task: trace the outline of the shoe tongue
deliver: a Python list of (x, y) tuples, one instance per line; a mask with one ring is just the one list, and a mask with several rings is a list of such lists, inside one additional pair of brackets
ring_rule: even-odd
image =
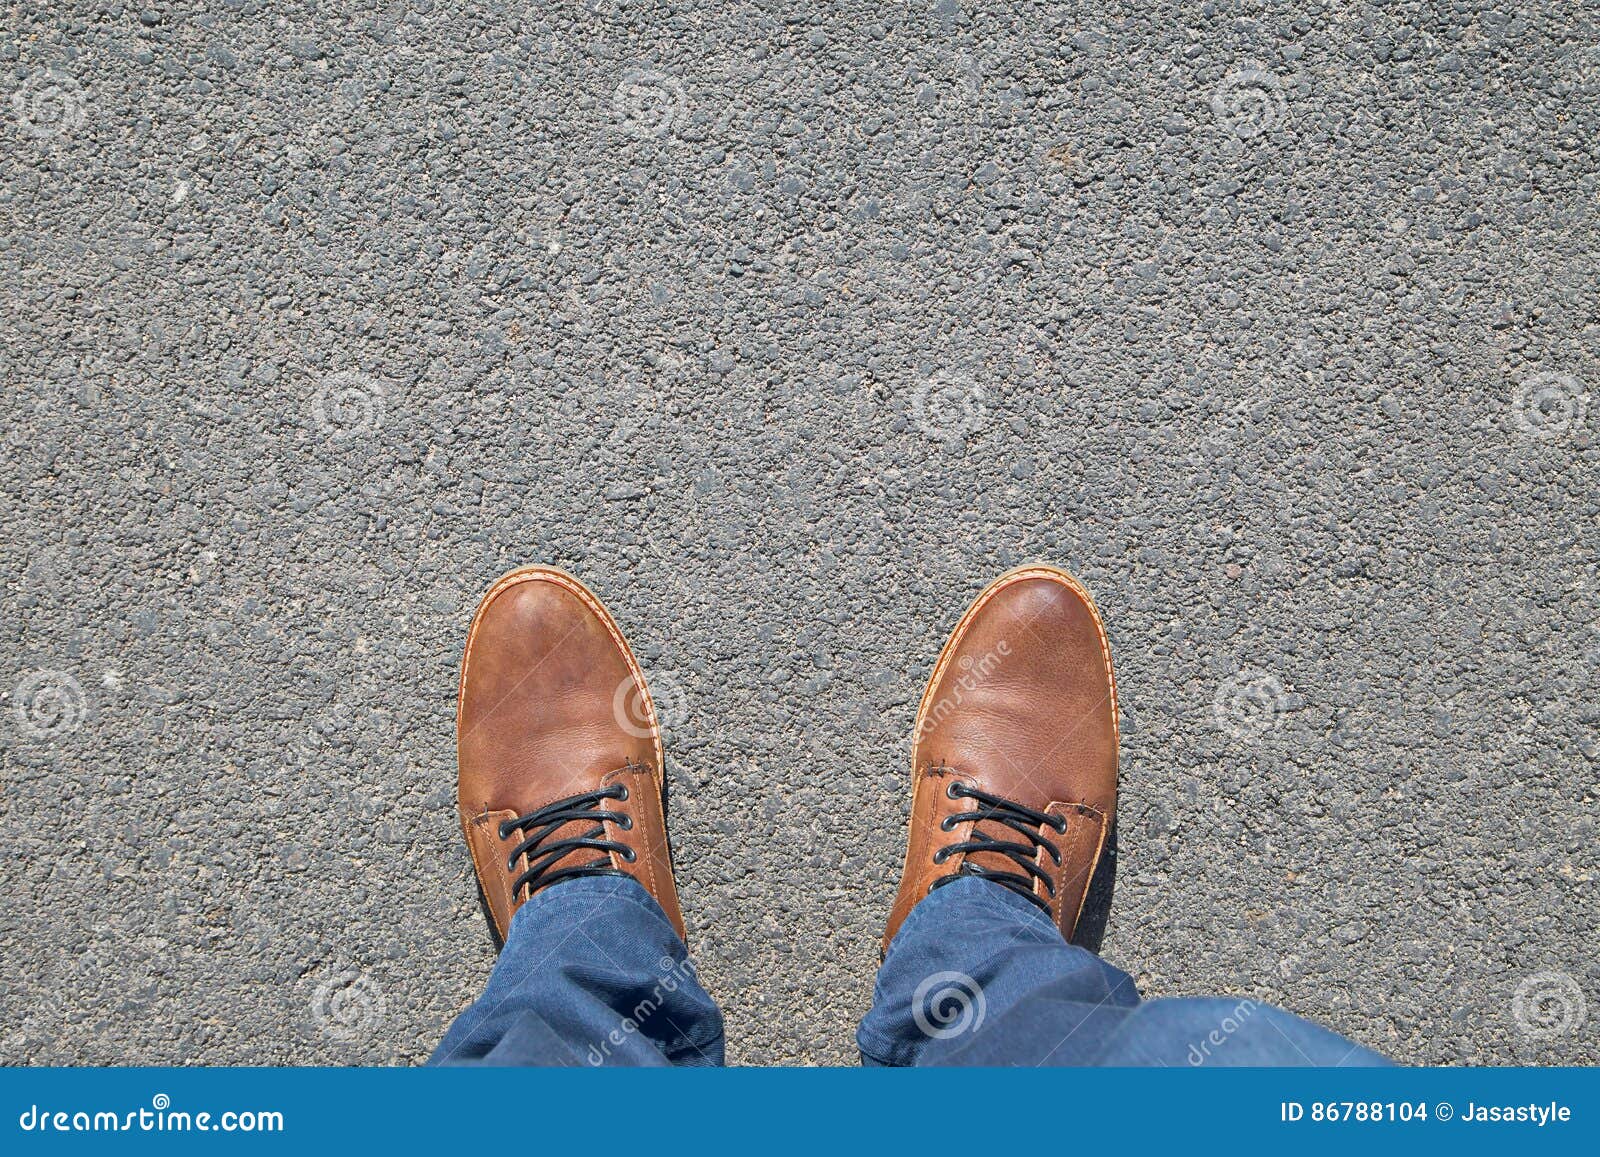
[[(996, 852), (969, 853), (964, 858), (964, 862), (970, 864), (988, 874), (1008, 873), (1016, 875), (1029, 876), (1026, 871), (1013, 857)], [(974, 836), (980, 833), (996, 841), (1023, 844), (1027, 841), (1010, 827), (992, 822), (974, 824)]]
[[(1033, 878), (1012, 856), (999, 852), (968, 852), (962, 861), (987, 874), (1006, 874), (1028, 878), (1032, 882)], [(1003, 843), (1028, 846), (1030, 841), (1014, 827), (997, 820), (985, 820), (973, 824), (963, 842), (984, 838)], [(986, 811), (986, 805), (976, 800), (962, 800), (964, 811)], [(1030, 849), (1030, 859), (1036, 860), (1041, 851), (1035, 847)]]
[[(565, 850), (551, 863), (544, 852), (559, 842), (584, 838), (602, 826), (602, 821), (590, 816), (565, 822), (542, 838), (538, 845), (518, 867), (518, 873), (525, 871), (533, 863), (546, 864), (542, 875), (547, 876), (562, 869), (577, 867), (603, 860), (609, 861), (608, 853), (590, 848), (573, 848)], [(523, 830), (517, 844), (543, 830), (544, 825)], [(605, 839), (603, 831), (591, 837), (597, 839)]]

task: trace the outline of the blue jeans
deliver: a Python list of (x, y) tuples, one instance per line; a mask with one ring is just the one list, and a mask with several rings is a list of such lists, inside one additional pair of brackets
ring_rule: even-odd
[[(1248, 998), (1176, 998), (1141, 1001), (1129, 976), (1062, 938), (1048, 917), (1028, 901), (991, 882), (969, 878), (939, 888), (916, 906), (901, 926), (879, 971), (871, 1009), (856, 1034), (863, 1063), (875, 1065), (1089, 1065), (1178, 1066), (1379, 1065), (1389, 1063), (1375, 1053), (1281, 1010)], [(537, 894), (520, 908), (483, 996), (457, 1018), (432, 1058), (431, 1064), (550, 1065), (716, 1065), (724, 1062), (723, 1020), (659, 906), (639, 884), (624, 877), (574, 879)]]

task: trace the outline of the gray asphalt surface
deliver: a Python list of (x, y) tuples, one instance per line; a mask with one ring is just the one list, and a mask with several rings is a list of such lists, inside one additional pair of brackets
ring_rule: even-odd
[(1160, 5), (849, 4), (736, 16), (695, 4), (464, 8), (453, 3), (137, 5), (72, 1), (0, 17), (0, 370), (4, 383), (0, 1058), (13, 1063), (415, 1063), (481, 987), (493, 960), (454, 816), (453, 694), (466, 622), (489, 581), (528, 560), (564, 565), (594, 586), (631, 636), (666, 716), (674, 844), (691, 940), (741, 1063), (850, 1063), (903, 850), (912, 712), (942, 638), (982, 584), (1012, 563), (1045, 558), (1080, 574), (1105, 612), (1121, 685), (1124, 736), (1119, 880), (1104, 951), (1154, 995), (1222, 992), (1278, 1002), (1410, 1063), (1599, 1062), (1600, 282), (1600, 23), (1574, 5)]

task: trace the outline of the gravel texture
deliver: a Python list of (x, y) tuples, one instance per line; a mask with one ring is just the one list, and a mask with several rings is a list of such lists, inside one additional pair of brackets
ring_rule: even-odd
[(1120, 869), (1105, 950), (1153, 995), (1222, 992), (1273, 1000), (1409, 1063), (1600, 1063), (1600, 694), (1600, 196), (1600, 19), (1570, 3), (1084, 5), (846, 4), (744, 13), (706, 4), (156, 3), (68, 0), (0, 15), (0, 465), (1, 729), (0, 1058), (13, 1063), (416, 1063), (482, 984), (493, 959), (454, 815), (453, 695), (465, 626), (484, 587), (523, 561), (562, 564), (606, 598), (642, 658), (667, 720), (673, 832), (690, 937), (741, 1064), (850, 1062), (903, 852), (909, 732), (918, 694), (945, 634), (984, 581), (1029, 558), (1069, 566), (1097, 593), (1118, 663), (1124, 727)]

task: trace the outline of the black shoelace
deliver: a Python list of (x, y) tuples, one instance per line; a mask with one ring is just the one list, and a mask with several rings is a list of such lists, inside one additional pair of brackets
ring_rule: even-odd
[[(605, 833), (602, 821), (611, 820), (623, 830), (632, 830), (632, 818), (620, 812), (605, 810), (601, 806), (606, 799), (627, 801), (629, 793), (627, 786), (618, 785), (559, 800), (533, 812), (499, 824), (499, 839), (508, 840), (513, 832), (521, 832), (525, 838), (509, 853), (506, 870), (514, 872), (518, 860), (525, 855), (529, 857), (528, 868), (515, 881), (512, 891), (515, 897), (526, 886), (529, 895), (560, 880), (583, 876), (622, 876), (626, 874), (611, 867), (609, 857), (605, 856), (587, 863), (551, 870), (559, 861), (576, 852), (590, 850), (604, 853), (619, 852), (627, 863), (636, 861), (637, 853), (628, 846), (602, 838)], [(593, 819), (596, 825), (579, 836), (544, 844), (546, 839), (568, 823)]]
[[(1067, 818), (1054, 816), (968, 786), (959, 781), (952, 781), (946, 790), (950, 799), (970, 798), (980, 806), (976, 809), (952, 814), (941, 823), (942, 831), (951, 832), (958, 823), (969, 821), (997, 823), (1016, 831), (1027, 843), (996, 839), (974, 827), (969, 838), (941, 848), (932, 855), (935, 864), (943, 864), (951, 855), (966, 853), (959, 869), (930, 883), (929, 892), (962, 877), (985, 878), (1009, 889), (1049, 913), (1048, 903), (1034, 892), (1033, 879), (1042, 881), (1048, 894), (1054, 896), (1055, 884), (1037, 864), (1038, 849), (1043, 848), (1058, 867), (1062, 861), (1060, 850), (1038, 830), (1046, 826), (1058, 834), (1065, 834)], [(1003, 855), (1015, 863), (1025, 872), (1003, 872), (986, 869), (972, 862), (971, 855), (984, 853)]]

